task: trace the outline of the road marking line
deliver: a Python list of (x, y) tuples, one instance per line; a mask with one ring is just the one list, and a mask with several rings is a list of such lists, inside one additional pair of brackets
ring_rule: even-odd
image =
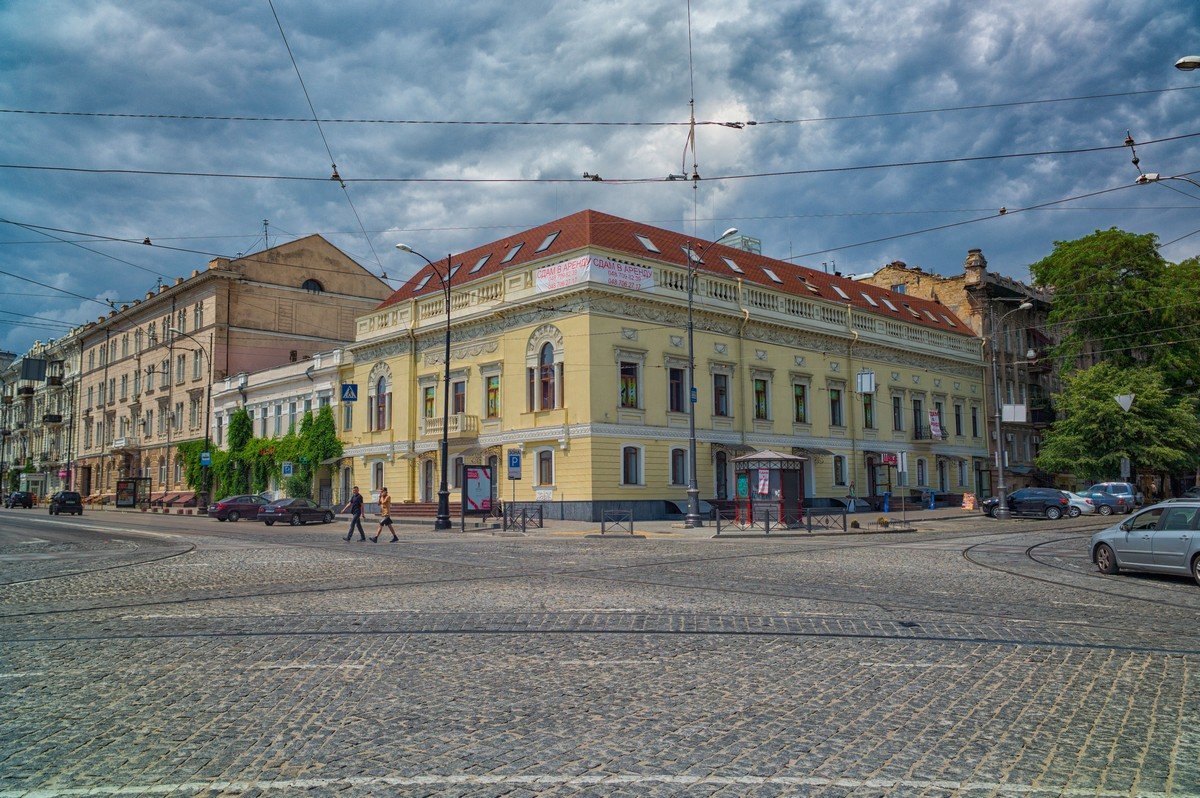
[[(807, 776), (695, 776), (660, 774), (567, 775), (551, 774), (529, 774), (491, 775), (459, 774), (418, 776), (371, 776), (336, 778), (305, 778), (282, 780), (195, 781), (175, 784), (111, 785), (71, 788), (19, 788), (0, 791), (0, 798), (52, 798), (56, 796), (169, 794), (177, 791), (196, 792), (233, 792), (358, 787), (393, 787), (520, 786), (569, 787), (665, 784), (683, 786), (704, 786), (775, 785), (793, 787), (833, 787), (853, 789), (932, 789), (962, 792), (987, 792), (1001, 796), (1054, 796), (1062, 798), (1129, 798), (1129, 791), (1087, 787), (1034, 786), (993, 782), (967, 782), (942, 779), (886, 778), (854, 778)], [(1165, 792), (1138, 792), (1139, 798), (1168, 798)]]

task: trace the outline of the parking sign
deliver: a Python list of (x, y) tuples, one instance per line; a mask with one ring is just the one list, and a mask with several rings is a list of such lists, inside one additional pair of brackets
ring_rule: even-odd
[(507, 452), (508, 480), (521, 480), (521, 451), (518, 449), (511, 449)]

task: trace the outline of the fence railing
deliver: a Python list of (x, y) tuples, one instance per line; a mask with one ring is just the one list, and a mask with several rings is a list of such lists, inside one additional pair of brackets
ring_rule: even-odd
[(624, 534), (633, 535), (632, 510), (627, 508), (605, 510), (602, 515), (601, 530), (601, 535), (614, 534)]
[(541, 504), (525, 505), (518, 505), (514, 503), (509, 503), (504, 506), (503, 527), (504, 532), (517, 531), (524, 533), (530, 528), (544, 528), (544, 512)]
[(809, 533), (827, 531), (847, 531), (847, 512), (845, 508), (816, 509), (802, 509), (795, 511), (787, 511), (783, 513), (767, 510), (754, 511), (752, 519), (726, 519), (723, 513), (718, 513), (716, 519), (716, 535), (736, 533), (762, 533), (766, 535), (801, 531)]

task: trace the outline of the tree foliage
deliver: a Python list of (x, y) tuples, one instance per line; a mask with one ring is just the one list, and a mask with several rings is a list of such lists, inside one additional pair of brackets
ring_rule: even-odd
[[(1170, 392), (1165, 386), (1163, 376), (1153, 368), (1123, 368), (1111, 363), (1102, 363), (1066, 378), (1063, 391), (1057, 399), (1058, 420), (1045, 432), (1041, 450), (1036, 460), (1038, 467), (1050, 472), (1071, 473), (1092, 481), (1116, 478), (1120, 472), (1121, 458), (1128, 458), (1134, 470), (1173, 472), (1194, 468), (1200, 458), (1200, 425), (1195, 398)], [(1124, 411), (1115, 400), (1116, 395), (1133, 394), (1135, 398), (1129, 412)]]
[(1200, 266), (1195, 259), (1178, 264), (1168, 263), (1160, 254), (1155, 234), (1138, 235), (1113, 228), (1070, 241), (1055, 243), (1052, 253), (1030, 267), (1036, 284), (1055, 290), (1048, 322), (1061, 341), (1052, 353), (1066, 373), (1090, 364), (1089, 358), (1081, 365), (1080, 356), (1090, 352), (1098, 360), (1124, 367), (1150, 366), (1158, 370), (1171, 388), (1183, 388), (1195, 374), (1200, 354), (1200, 341), (1191, 341), (1193, 325), (1200, 324), (1200, 304), (1195, 293)]

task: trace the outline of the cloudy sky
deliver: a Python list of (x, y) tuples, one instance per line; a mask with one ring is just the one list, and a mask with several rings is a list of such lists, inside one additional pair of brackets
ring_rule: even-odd
[[(1200, 53), (1200, 5), (1190, 0), (983, 0), (969, 3), (951, 0), (692, 0), (690, 50), (687, 0), (584, 0), (426, 3), (373, 0), (224, 2), (8, 0), (0, 8), (0, 348), (22, 353), (29, 345), (103, 313), (100, 301), (129, 299), (210, 259), (263, 248), (262, 219), (268, 219), (272, 243), (318, 231), (395, 286), (420, 263), (393, 248), (401, 240), (435, 259), (587, 207), (711, 238), (732, 225), (762, 241), (764, 254), (857, 274), (897, 259), (941, 273), (957, 272), (969, 248), (982, 247), (992, 268), (1020, 278), (1053, 244), (1111, 226), (1159, 234), (1172, 261), (1200, 253), (1200, 209), (1200, 190), (1182, 182), (1138, 187), (1124, 136), (1132, 132), (1144, 171), (1175, 175), (1200, 169), (1200, 76), (1173, 69), (1177, 57)], [(686, 123), (695, 96), (697, 183), (664, 179), (693, 167)], [(328, 120), (318, 131), (280, 31), (281, 25), (318, 117)], [(271, 178), (99, 173), (88, 170), (207, 173)], [(331, 181), (326, 142), (348, 189)], [(153, 248), (89, 236), (154, 241)], [(131, 118), (117, 115), (209, 117), (205, 119)]]

